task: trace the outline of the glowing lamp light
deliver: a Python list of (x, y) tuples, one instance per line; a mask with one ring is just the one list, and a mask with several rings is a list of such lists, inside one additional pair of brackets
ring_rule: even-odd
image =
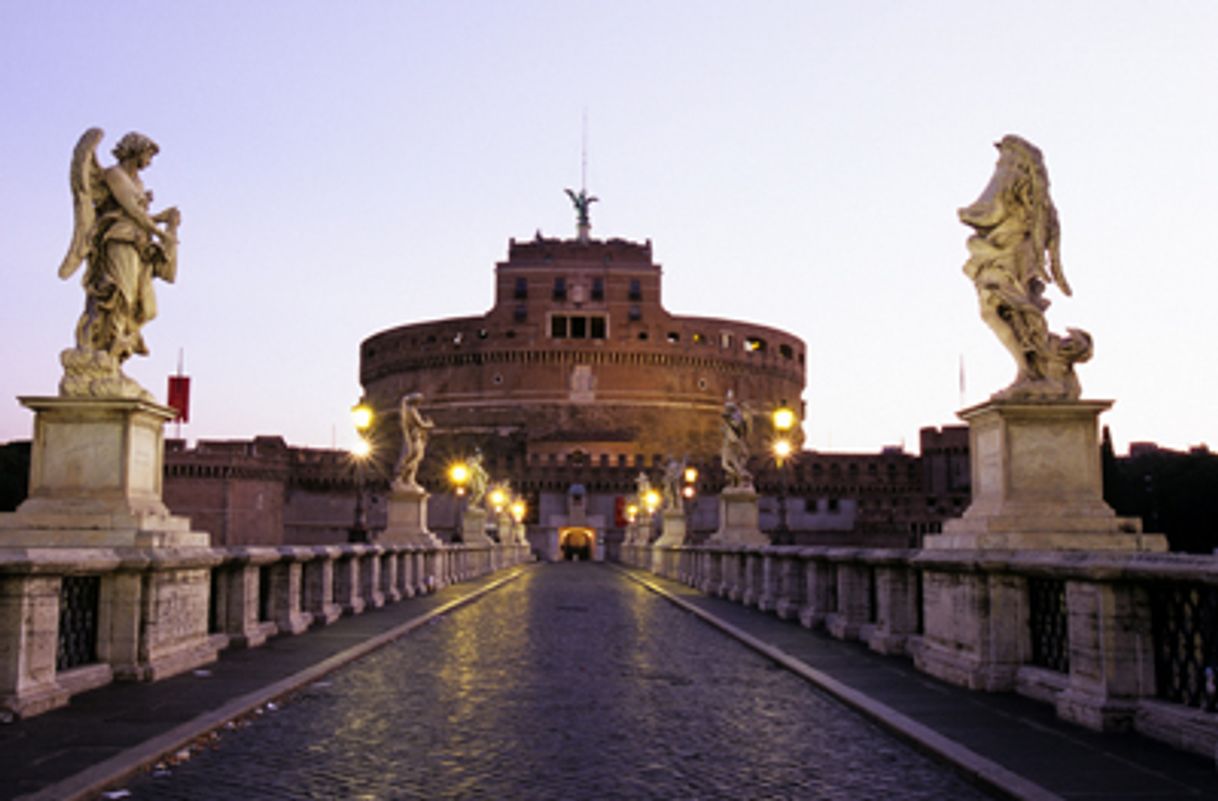
[(366, 431), (371, 427), (374, 416), (373, 409), (368, 405), (364, 403), (360, 403), (351, 408), (351, 416), (352, 422), (357, 431), (362, 432)]
[(527, 504), (521, 499), (515, 499), (510, 506), (510, 512), (514, 520), (518, 524), (524, 520), (527, 510)]
[(627, 520), (632, 523), (635, 522), (640, 511), (638, 505), (634, 504), (630, 504), (626, 506), (625, 513)]
[(775, 409), (772, 415), (772, 422), (775, 430), (781, 432), (787, 432), (791, 430), (796, 426), (797, 420), (797, 416), (793, 410), (785, 406)]
[(646, 491), (642, 500), (649, 513), (653, 513), (661, 505), (661, 496), (659, 492), (653, 489)]
[(775, 441), (772, 446), (773, 453), (780, 466), (785, 460), (791, 456), (793, 449), (791, 441), (787, 439), (783, 438)]
[(684, 471), (683, 478), (685, 483), (691, 485), (696, 483), (699, 474), (697, 468), (691, 466), (685, 468)]
[(367, 458), (371, 452), (371, 445), (365, 438), (359, 437), (351, 449), (352, 455), (359, 459)]
[(684, 498), (688, 499), (692, 499), (696, 494), (696, 488), (692, 485), (686, 485), (682, 490), (682, 494)]
[(464, 494), (465, 484), (469, 481), (470, 473), (468, 466), (464, 462), (459, 462), (451, 465), (448, 470), (448, 476), (449, 480), (457, 489), (458, 494)]
[(488, 498), (491, 505), (497, 512), (502, 510), (506, 506), (508, 499), (507, 494), (502, 488), (496, 487), (489, 493)]

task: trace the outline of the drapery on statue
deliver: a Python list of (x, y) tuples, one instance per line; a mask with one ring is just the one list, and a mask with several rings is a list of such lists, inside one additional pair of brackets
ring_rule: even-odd
[(729, 389), (726, 396), (722, 414), (723, 422), (723, 436), (721, 450), (721, 461), (728, 480), (728, 488), (752, 488), (752, 476), (746, 467), (749, 455), (748, 438), (751, 428), (751, 422), (748, 410), (736, 402), (733, 391)]
[(1047, 283), (1056, 283), (1067, 297), (1072, 293), (1062, 271), (1059, 250), (1060, 231), (1056, 210), (1049, 195), (1049, 181), (1040, 149), (1018, 136), (1008, 135), (996, 144), (1000, 154), (993, 177), (977, 201), (957, 212), (961, 221), (976, 231), (967, 241), (969, 256), (963, 271), (975, 282), (983, 318), (1015, 359), (1018, 371), (1015, 381), (992, 398), (1016, 400), (1077, 400), (1082, 392), (1073, 365), (1092, 356), (1092, 340), (1087, 332), (1069, 327), (1065, 338), (1049, 332), (1044, 312), (1051, 303), (1042, 296)]
[(402, 450), (394, 470), (396, 488), (418, 491), (422, 489), (417, 482), (417, 473), (424, 456), (430, 431), (434, 426), (434, 421), (423, 416), (419, 408), (423, 398), (422, 393), (414, 392), (402, 396), (399, 417), (403, 441)]
[(180, 222), (180, 211), (172, 207), (150, 215), (151, 192), (145, 190), (138, 172), (148, 167), (160, 148), (149, 137), (133, 132), (123, 136), (112, 151), (118, 163), (102, 170), (95, 151), (104, 134), (101, 129), (91, 128), (82, 135), (74, 150), (69, 174), (74, 204), (74, 228), (71, 244), (57, 274), (65, 280), (73, 275), (84, 261), (85, 308), (75, 328), (75, 347), (62, 352), (61, 361), (65, 370), (59, 394), (74, 397), (116, 397), (153, 399), (151, 394), (121, 372), (121, 364), (133, 354), (147, 355), (148, 350), (140, 330), (157, 313), (152, 279), (157, 278), (173, 283), (177, 272), (177, 232)]
[(488, 484), (489, 477), (482, 463), (483, 457), (480, 451), (476, 451), (467, 464), (469, 473), (468, 486), (469, 508), (473, 509), (482, 507)]

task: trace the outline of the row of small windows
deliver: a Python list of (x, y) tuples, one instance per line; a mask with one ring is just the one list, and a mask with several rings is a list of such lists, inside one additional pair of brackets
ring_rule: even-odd
[(606, 339), (607, 323), (605, 315), (575, 315), (555, 314), (550, 316), (550, 337), (556, 339)]
[[(567, 279), (563, 277), (556, 277), (553, 282), (551, 296), (554, 301), (567, 301), (569, 296)], [(604, 301), (605, 297), (604, 279), (600, 277), (593, 277), (589, 293), (590, 300), (594, 302)], [(515, 279), (513, 296), (517, 300), (525, 300), (529, 297), (528, 278), (519, 277)], [(637, 279), (630, 279), (628, 291), (628, 301), (642, 301), (641, 281)], [(571, 293), (577, 302), (583, 302), (582, 285), (575, 288)]]

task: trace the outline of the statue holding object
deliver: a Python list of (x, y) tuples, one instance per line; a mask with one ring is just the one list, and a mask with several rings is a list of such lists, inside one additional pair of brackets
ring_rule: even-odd
[(747, 468), (749, 453), (748, 439), (751, 428), (751, 422), (748, 410), (736, 400), (733, 392), (729, 389), (726, 396), (722, 414), (723, 424), (723, 436), (721, 448), (721, 462), (727, 478), (727, 487), (737, 489), (752, 488), (752, 475)]
[(996, 144), (1000, 156), (989, 184), (975, 203), (958, 211), (959, 219), (974, 230), (967, 243), (969, 257), (963, 271), (975, 284), (983, 318), (1017, 362), (1016, 381), (992, 397), (996, 400), (1077, 400), (1082, 392), (1073, 365), (1090, 359), (1093, 349), (1091, 336), (1081, 329), (1069, 328), (1065, 337), (1049, 332), (1044, 313), (1051, 303), (1042, 296), (1047, 284), (1055, 282), (1067, 297), (1072, 293), (1062, 271), (1060, 256), (1060, 230), (1056, 210), (1049, 195), (1049, 182), (1041, 151), (1021, 137), (1009, 134)]
[(121, 372), (121, 364), (134, 354), (148, 354), (141, 330), (143, 325), (155, 317), (157, 309), (153, 286), (154, 277), (172, 283), (177, 274), (177, 233), (181, 213), (173, 206), (155, 214), (149, 211), (153, 193), (144, 188), (139, 172), (148, 167), (160, 148), (149, 137), (133, 132), (123, 136), (112, 151), (118, 163), (103, 170), (97, 160), (96, 149), (104, 135), (100, 128), (90, 128), (79, 139), (71, 161), (70, 182), (74, 204), (74, 229), (71, 243), (57, 274), (66, 281), (84, 264), (85, 308), (75, 329), (75, 347), (62, 352), (61, 359), (65, 371), (59, 387), (61, 397), (137, 398), (151, 401), (153, 396)]

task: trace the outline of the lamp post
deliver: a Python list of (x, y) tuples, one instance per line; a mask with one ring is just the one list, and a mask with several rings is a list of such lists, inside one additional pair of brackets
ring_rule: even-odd
[(463, 462), (459, 461), (450, 465), (447, 471), (448, 480), (454, 489), (454, 493), (457, 499), (457, 512), (454, 533), (454, 541), (462, 541), (462, 526), (466, 489), (470, 476), (469, 467)]
[(647, 540), (650, 541), (653, 533), (655, 512), (659, 509), (662, 503), (662, 497), (659, 491), (652, 489), (648, 489), (640, 499), (643, 505), (647, 522)]
[(353, 524), (349, 531), (348, 542), (369, 542), (369, 535), (364, 498), (365, 473), (367, 461), (372, 452), (372, 446), (367, 437), (375, 418), (373, 408), (362, 401), (352, 407), (351, 412), (352, 423), (357, 433), (357, 440), (350, 452), (354, 460), (356, 479), (356, 499)]
[(771, 449), (779, 475), (778, 510), (778, 526), (774, 536), (775, 544), (786, 544), (789, 537), (786, 504), (787, 493), (785, 464), (795, 453), (795, 430), (798, 423), (798, 415), (790, 408), (782, 404), (772, 412), (771, 421), (774, 433)]
[[(511, 499), (510, 491), (505, 482), (495, 485), (487, 495), (487, 500), (493, 510), (495, 517), (496, 534), (501, 544), (506, 544), (507, 540), (505, 528), (510, 528), (509, 518), (506, 513)], [(508, 522), (508, 526), (503, 525)]]
[(686, 465), (683, 471), (683, 486), (681, 492), (684, 503), (684, 509), (687, 521), (687, 537), (692, 535), (692, 522), (690, 519), (692, 515), (693, 505), (693, 501), (697, 494), (697, 481), (699, 476), (699, 472), (696, 467)]
[(524, 530), (524, 522), (528, 509), (526, 501), (522, 497), (517, 497), (512, 500), (509, 509), (512, 519), (514, 523), (512, 540), (514, 544), (523, 544), (527, 541)]

